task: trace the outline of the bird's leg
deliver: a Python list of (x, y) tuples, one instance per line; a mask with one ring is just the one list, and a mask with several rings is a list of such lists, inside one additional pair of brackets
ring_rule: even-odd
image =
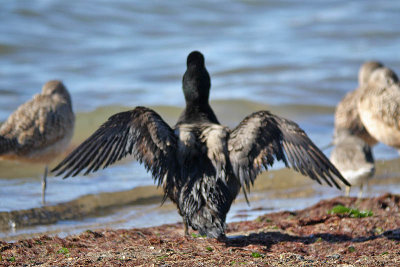
[(347, 198), (349, 196), (350, 192), (350, 186), (346, 186), (345, 195)]
[(363, 183), (361, 183), (358, 195), (358, 198), (361, 199), (363, 192)]
[(184, 233), (187, 238), (189, 235), (188, 225), (187, 224), (185, 220), (183, 221), (184, 225)]
[(45, 205), (45, 193), (47, 185), (47, 177), (48, 171), (48, 167), (46, 164), (43, 177), (42, 182), (42, 204)]

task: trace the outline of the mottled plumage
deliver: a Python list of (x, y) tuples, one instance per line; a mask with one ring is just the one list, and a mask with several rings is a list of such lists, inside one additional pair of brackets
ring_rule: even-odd
[(382, 63), (371, 61), (372, 62), (367, 62), (362, 65), (359, 71), (358, 79), (359, 83), (359, 87), (355, 90), (348, 93), (346, 95), (339, 103), (336, 108), (335, 113), (335, 131), (349, 130), (350, 133), (361, 138), (371, 146), (375, 145), (378, 141), (369, 134), (361, 120), (359, 115), (358, 104), (360, 97), (363, 93), (363, 87), (367, 84), (370, 77), (374, 70), (384, 67)]
[(107, 166), (129, 154), (133, 154), (152, 174), (157, 184), (162, 186), (165, 193), (176, 205), (185, 225), (185, 234), (188, 234), (188, 225), (209, 237), (224, 237), (226, 214), (241, 188), (246, 191), (261, 171), (274, 163), (274, 157), (320, 183), (322, 179), (329, 185), (339, 186), (337, 180), (349, 185), (337, 170), (299, 127), (294, 122), (281, 118), (266, 111), (255, 112), (247, 117), (233, 130), (220, 125), (208, 102), (210, 86), (210, 77), (205, 67), (203, 55), (196, 51), (189, 54), (187, 61), (187, 69), (183, 78), (183, 90), (186, 102), (186, 107), (173, 128), (167, 125), (158, 114), (149, 108), (141, 107), (112, 116), (91, 136), (85, 141), (55, 168), (57, 175), (74, 176), (86, 168), (85, 174)]
[[(368, 183), (368, 180), (375, 174), (375, 167), (373, 155), (370, 146), (362, 139), (355, 135), (353, 135), (347, 130), (341, 130), (336, 133), (334, 143), (335, 145), (331, 153), (330, 158), (331, 161), (346, 179), (354, 186), (360, 186), (360, 190), (358, 195), (360, 199), (363, 191), (363, 186)], [(350, 187), (346, 187), (346, 195), (349, 195)]]
[(65, 150), (71, 139), (73, 132), (75, 118), (72, 109), (71, 98), (67, 90), (60, 81), (49, 81), (43, 87), (41, 93), (34, 96), (33, 99), (23, 104), (14, 112), (9, 117), (0, 127), (0, 159), (24, 161), (39, 163), (44, 163), (46, 166), (45, 175), (43, 179), (43, 203), (44, 201), (44, 191), (46, 184), (47, 165), (58, 155)]
[(370, 134), (378, 141), (400, 150), (400, 85), (397, 75), (391, 70), (387, 68), (381, 68), (374, 71), (369, 81), (363, 90), (363, 94), (360, 98), (358, 105), (361, 120)]

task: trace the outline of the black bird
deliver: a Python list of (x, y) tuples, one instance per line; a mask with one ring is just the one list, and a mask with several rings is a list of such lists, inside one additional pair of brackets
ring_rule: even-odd
[(187, 59), (187, 69), (183, 77), (183, 91), (187, 105), (172, 129), (157, 113), (147, 107), (137, 107), (133, 110), (113, 115), (91, 136), (78, 147), (53, 170), (59, 175), (74, 176), (86, 168), (85, 174), (104, 168), (130, 154), (131, 154), (150, 171), (156, 183), (164, 189), (164, 200), (168, 197), (176, 204), (184, 223), (186, 236), (190, 226), (201, 234), (214, 238), (224, 237), (226, 215), (241, 188), (246, 192), (262, 170), (273, 164), (275, 158), (319, 183), (323, 180), (330, 186), (334, 185), (340, 189), (337, 180), (349, 185), (339, 172), (296, 123), (272, 114), (268, 111), (258, 111), (246, 117), (233, 131), (220, 124), (209, 104), (210, 77), (205, 67), (204, 58), (200, 52), (196, 51), (190, 53)]

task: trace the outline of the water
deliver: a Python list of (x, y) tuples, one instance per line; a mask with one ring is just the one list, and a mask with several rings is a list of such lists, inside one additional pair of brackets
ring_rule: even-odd
[[(400, 1), (310, 1), (303, 3), (296, 1), (129, 1), (123, 0), (73, 2), (72, 1), (6, 1), (0, 10), (0, 121), (4, 121), (15, 108), (32, 97), (48, 79), (62, 79), (72, 94), (74, 110), (79, 114), (74, 142), (78, 143), (111, 114), (138, 105), (152, 106), (172, 124), (185, 103), (181, 90), (181, 79), (186, 67), (186, 55), (194, 49), (204, 53), (212, 81), (211, 99), (214, 109), (222, 122), (233, 127), (247, 114), (260, 108), (267, 108), (278, 114), (292, 119), (299, 123), (319, 146), (329, 143), (331, 138), (334, 108), (346, 92), (356, 87), (358, 67), (366, 60), (379, 60), (399, 73), (400, 63), (396, 57), (400, 43)], [(139, 186), (153, 184), (150, 176), (136, 163), (126, 161), (121, 164), (87, 177), (64, 180), (53, 178), (49, 182), (48, 199), (50, 204), (69, 201), (90, 193), (127, 190)], [(0, 167), (0, 211), (6, 211), (39, 207), (41, 166), (1, 162)], [(393, 149), (380, 145), (374, 148), (375, 157), (381, 161), (399, 157)]]

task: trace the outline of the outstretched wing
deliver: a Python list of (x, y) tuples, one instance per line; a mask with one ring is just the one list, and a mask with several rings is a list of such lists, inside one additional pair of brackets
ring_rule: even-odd
[(326, 157), (308, 137), (304, 131), (295, 123), (289, 120), (274, 115), (267, 111), (260, 111), (252, 114), (245, 118), (231, 133), (228, 143), (228, 148), (230, 160), (234, 173), (239, 180), (243, 188), (248, 190), (258, 174), (268, 165), (272, 166), (275, 158), (284, 162), (287, 167), (291, 166), (295, 170), (303, 174), (308, 176), (319, 183), (323, 180), (330, 186), (334, 185), (340, 189), (337, 179), (348, 185), (350, 184), (344, 179), (340, 173)]
[(123, 158), (129, 154), (133, 154), (136, 159), (145, 165), (146, 169), (151, 171), (153, 177), (159, 184), (168, 183), (168, 179), (175, 179), (174, 176), (180, 172), (176, 172), (176, 158), (175, 153), (177, 140), (172, 129), (163, 120), (158, 114), (149, 108), (141, 107), (136, 107), (134, 110), (118, 113), (112, 116), (94, 133), (52, 170), (57, 175), (65, 174), (64, 178), (76, 175), (86, 168), (85, 175), (91, 172), (95, 172), (101, 167), (105, 168), (111, 164)]

